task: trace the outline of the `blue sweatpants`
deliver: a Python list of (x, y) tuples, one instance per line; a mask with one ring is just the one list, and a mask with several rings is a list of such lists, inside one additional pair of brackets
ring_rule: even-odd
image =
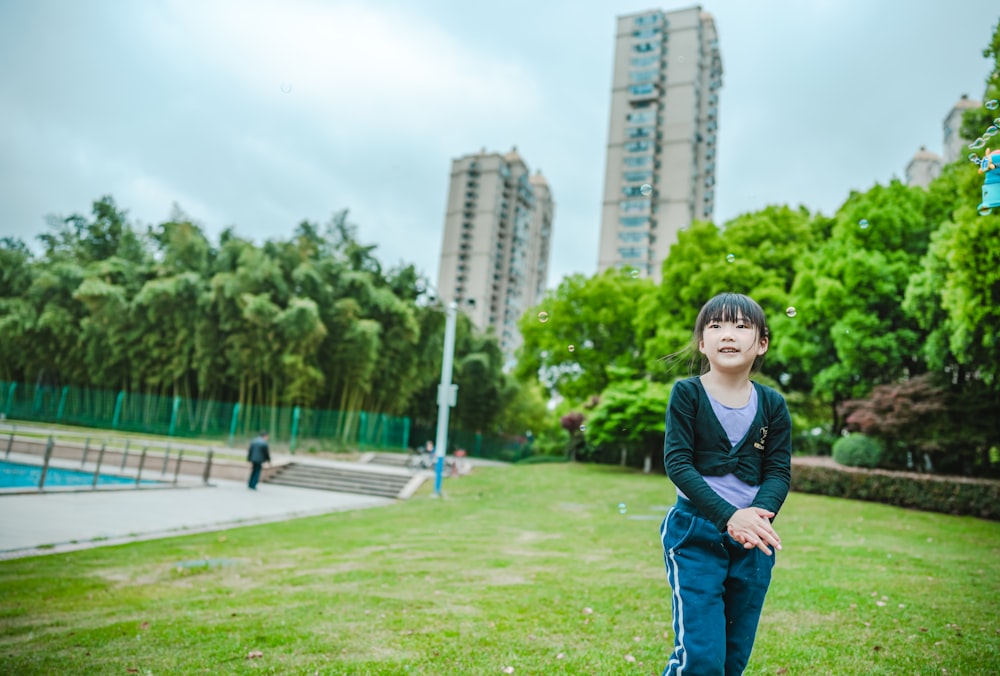
[(743, 673), (750, 656), (765, 595), (770, 582), (774, 558), (756, 548), (748, 550), (704, 517), (689, 500), (680, 497), (662, 522), (661, 534), (667, 578), (672, 591), (672, 614), (675, 639), (673, 652), (663, 672), (663, 676), (736, 676)]

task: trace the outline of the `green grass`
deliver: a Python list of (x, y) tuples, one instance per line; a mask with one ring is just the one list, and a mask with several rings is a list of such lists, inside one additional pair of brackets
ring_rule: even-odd
[[(563, 464), (477, 469), (471, 476), (445, 481), (446, 498), (432, 499), (429, 485), (408, 501), (386, 507), (139, 543), (0, 562), (0, 674), (132, 673), (145, 674), (502, 674), (510, 666), (515, 674), (659, 674), (670, 651), (670, 608), (658, 536), (659, 520), (674, 497), (668, 479), (613, 468)], [(783, 539), (749, 674), (988, 674), (1000, 672), (1000, 523), (905, 510), (874, 504), (793, 493), (775, 524)]]

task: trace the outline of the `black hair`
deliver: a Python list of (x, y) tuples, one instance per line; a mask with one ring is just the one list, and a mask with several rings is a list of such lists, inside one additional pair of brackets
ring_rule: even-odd
[[(765, 314), (760, 305), (751, 298), (743, 294), (728, 292), (722, 292), (713, 297), (702, 306), (696, 319), (692, 339), (684, 349), (666, 358), (669, 363), (690, 354), (689, 373), (694, 374), (698, 365), (698, 373), (705, 374), (709, 368), (708, 358), (699, 352), (699, 345), (703, 338), (705, 327), (713, 321), (735, 321), (741, 318), (758, 330), (758, 337), (770, 339), (770, 331), (767, 325)], [(751, 374), (758, 372), (762, 364), (764, 355), (756, 356), (751, 369)]]
[(694, 334), (695, 341), (701, 342), (706, 325), (714, 321), (730, 322), (742, 318), (757, 329), (761, 337), (769, 338), (769, 331), (763, 309), (757, 302), (745, 295), (727, 292), (718, 294), (704, 304), (699, 313), (695, 323)]

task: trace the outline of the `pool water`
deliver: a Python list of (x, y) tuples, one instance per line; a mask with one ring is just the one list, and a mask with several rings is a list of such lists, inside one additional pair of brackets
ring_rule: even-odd
[[(38, 486), (42, 470), (41, 465), (30, 465), (0, 461), (0, 488), (30, 488)], [(89, 486), (93, 483), (94, 473), (90, 472), (49, 466), (46, 474), (45, 487), (68, 486)], [(97, 485), (123, 485), (136, 483), (134, 478), (102, 474), (98, 474)], [(161, 482), (142, 479), (141, 484), (155, 484)]]

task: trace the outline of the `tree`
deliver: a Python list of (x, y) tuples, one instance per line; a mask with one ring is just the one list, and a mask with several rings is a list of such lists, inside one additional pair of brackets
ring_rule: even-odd
[(585, 444), (585, 439), (583, 433), (585, 429), (584, 424), (585, 416), (581, 413), (573, 411), (560, 417), (560, 425), (569, 435), (569, 439), (566, 447), (567, 451), (567, 455), (571, 461), (575, 461), (578, 453)]
[(573, 275), (565, 278), (554, 292), (549, 292), (539, 305), (525, 313), (519, 323), (523, 341), (515, 371), (520, 380), (539, 379), (545, 387), (569, 399), (580, 400), (599, 393), (614, 379), (617, 369), (635, 373), (641, 369), (642, 363), (634, 327), (638, 305), (643, 295), (652, 291), (653, 285), (650, 280), (633, 278), (628, 271), (608, 270), (589, 279), (581, 275)]
[(642, 340), (647, 372), (663, 382), (691, 371), (688, 357), (693, 327), (700, 308), (708, 299), (721, 292), (745, 293), (761, 304), (770, 320), (774, 341), (781, 341), (781, 327), (794, 279), (795, 265), (810, 249), (819, 238), (818, 221), (805, 210), (771, 206), (759, 211), (742, 215), (730, 221), (721, 229), (711, 223), (697, 222), (681, 233), (663, 265), (663, 280), (654, 292), (645, 296), (638, 312), (637, 330)]
[(774, 346), (777, 356), (800, 386), (808, 384), (812, 394), (830, 403), (834, 431), (840, 430), (839, 403), (846, 399), (864, 397), (874, 384), (889, 383), (926, 370), (918, 350), (927, 333), (903, 310), (900, 301), (926, 247), (933, 227), (925, 217), (927, 193), (894, 181), (887, 186), (876, 186), (864, 194), (853, 193), (838, 212), (831, 238), (812, 253), (803, 256), (788, 302), (797, 309), (794, 319), (784, 325), (785, 338)]
[(955, 437), (949, 421), (944, 415), (948, 408), (946, 388), (934, 382), (934, 374), (925, 374), (902, 382), (875, 386), (867, 399), (844, 401), (840, 407), (845, 420), (845, 429), (882, 440), (887, 450), (881, 461), (888, 467), (922, 469), (924, 455), (936, 465), (940, 464)]
[(669, 397), (670, 387), (665, 384), (645, 379), (633, 381), (622, 381), (611, 384), (601, 395), (599, 401), (587, 418), (586, 436), (590, 446), (604, 450), (600, 458), (607, 462), (616, 462), (620, 451), (625, 464), (636, 467), (650, 466), (654, 471), (663, 469), (663, 449), (665, 426), (665, 413)]

